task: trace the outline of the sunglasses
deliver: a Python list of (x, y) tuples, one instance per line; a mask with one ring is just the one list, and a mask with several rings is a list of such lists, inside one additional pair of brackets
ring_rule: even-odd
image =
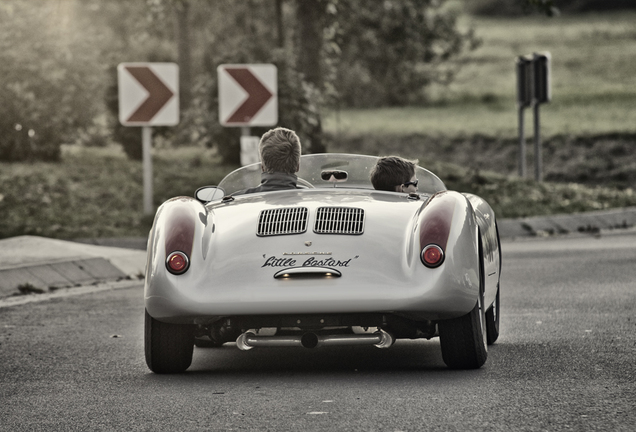
[(417, 187), (419, 181), (417, 178), (415, 181), (411, 181), (403, 183), (402, 186), (407, 187), (411, 185)]
[(345, 171), (337, 170), (326, 170), (321, 172), (321, 179), (324, 181), (332, 181), (332, 176), (335, 181), (343, 181), (347, 180), (349, 174)]

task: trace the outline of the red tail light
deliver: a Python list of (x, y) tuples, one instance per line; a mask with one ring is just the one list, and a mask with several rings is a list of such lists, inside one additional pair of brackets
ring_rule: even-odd
[(189, 265), (189, 260), (186, 254), (180, 251), (176, 251), (169, 254), (166, 260), (166, 266), (169, 272), (177, 275), (184, 273), (188, 269)]
[(440, 246), (433, 244), (429, 244), (422, 250), (421, 255), (421, 259), (424, 265), (430, 268), (435, 268), (442, 264), (444, 257), (444, 252)]

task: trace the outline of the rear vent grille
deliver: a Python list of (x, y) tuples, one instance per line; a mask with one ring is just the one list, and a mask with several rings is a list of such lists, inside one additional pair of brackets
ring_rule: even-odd
[(307, 228), (307, 220), (308, 212), (307, 208), (301, 207), (296, 207), (292, 208), (286, 208), (272, 209), (261, 211), (259, 216), (257, 234), (259, 236), (269, 236), (293, 234), (297, 234), (305, 232)]
[(314, 228), (314, 232), (320, 234), (344, 234), (355, 235), (362, 234), (364, 230), (364, 209), (340, 207), (322, 207), (317, 210), (316, 220)]

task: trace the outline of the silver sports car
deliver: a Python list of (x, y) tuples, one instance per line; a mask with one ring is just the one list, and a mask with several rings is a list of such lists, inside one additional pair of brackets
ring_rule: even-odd
[(378, 157), (344, 154), (315, 154), (302, 156), (297, 189), (247, 194), (239, 192), (260, 183), (260, 163), (243, 167), (227, 175), (217, 187), (201, 187), (193, 197), (176, 197), (165, 202), (157, 211), (148, 242), (148, 259), (145, 283), (145, 354), (148, 367), (156, 373), (183, 373), (190, 365), (195, 347), (215, 347), (231, 341), (241, 350), (265, 347), (291, 346), (305, 348), (339, 345), (371, 345), (387, 349), (398, 339), (439, 338), (443, 360), (449, 368), (465, 369), (480, 368), (487, 359), (487, 346), (495, 342), (499, 333), (499, 313), (501, 252), (494, 212), (484, 200), (475, 195), (448, 191), (439, 177), (420, 167), (415, 168), (420, 192), (411, 194), (373, 190), (369, 177)]

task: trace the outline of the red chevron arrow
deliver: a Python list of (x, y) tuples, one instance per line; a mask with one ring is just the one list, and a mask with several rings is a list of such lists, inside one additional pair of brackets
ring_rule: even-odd
[(174, 94), (163, 82), (149, 67), (141, 66), (126, 66), (125, 69), (147, 90), (149, 94), (147, 98), (127, 120), (127, 122), (150, 122), (154, 117), (174, 95)]
[(248, 93), (248, 97), (235, 111), (226, 121), (226, 123), (248, 123), (272, 97), (273, 95), (249, 69), (245, 68), (226, 68), (225, 71)]

